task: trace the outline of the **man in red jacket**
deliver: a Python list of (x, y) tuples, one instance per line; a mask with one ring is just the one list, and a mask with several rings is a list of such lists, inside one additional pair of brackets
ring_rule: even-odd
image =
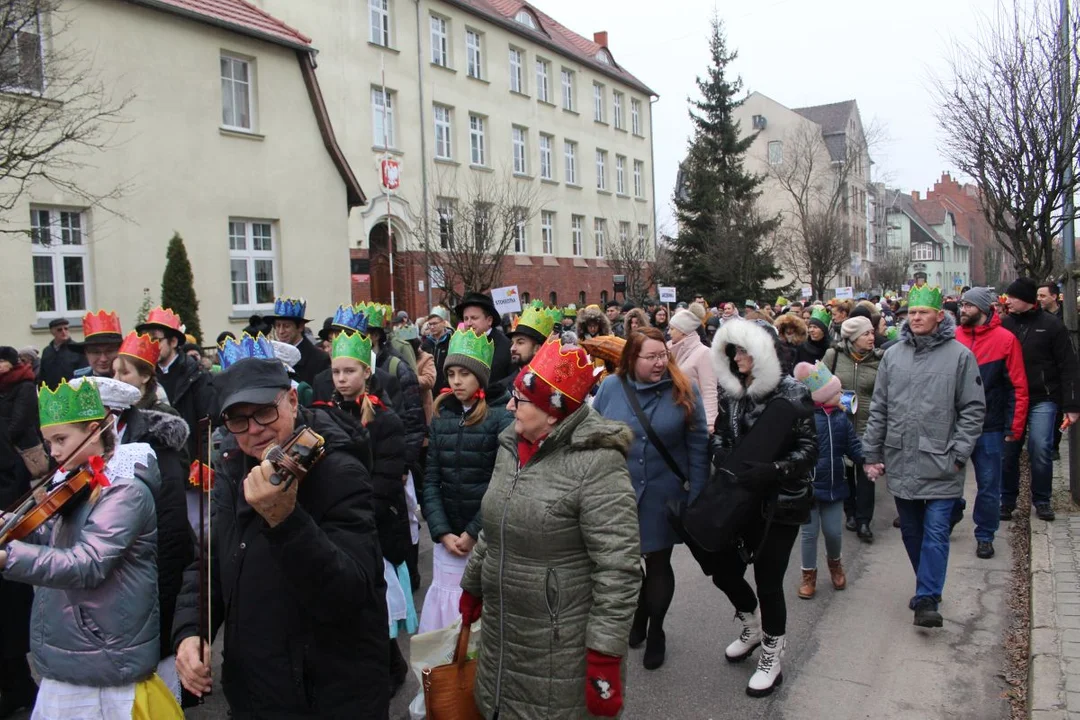
[(1014, 334), (1002, 327), (1001, 320), (991, 307), (996, 295), (991, 288), (971, 288), (962, 297), (960, 308), (960, 325), (955, 338), (972, 351), (978, 363), (986, 400), (986, 409), (982, 433), (971, 457), (978, 487), (973, 514), (978, 558), (988, 559), (994, 555), (993, 539), (1000, 522), (1002, 466), (1005, 440), (1015, 441), (1023, 436), (1029, 401), (1027, 378), (1020, 343)]

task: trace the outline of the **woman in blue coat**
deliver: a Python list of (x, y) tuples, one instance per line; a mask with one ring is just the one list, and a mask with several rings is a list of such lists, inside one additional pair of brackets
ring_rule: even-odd
[[(678, 540), (667, 519), (669, 500), (690, 502), (709, 479), (708, 427), (701, 393), (678, 368), (666, 345), (663, 334), (655, 328), (642, 328), (628, 338), (616, 374), (603, 381), (592, 406), (605, 417), (625, 422), (634, 433), (634, 440), (627, 457), (628, 467), (637, 498), (641, 546), (645, 562), (644, 580), (630, 636), (631, 648), (647, 642), (643, 664), (646, 669), (658, 669), (664, 662), (666, 643), (663, 622), (674, 594), (674, 574), (671, 564), (672, 548)], [(627, 390), (634, 397), (655, 433), (680, 471), (676, 473), (650, 439), (629, 399)]]

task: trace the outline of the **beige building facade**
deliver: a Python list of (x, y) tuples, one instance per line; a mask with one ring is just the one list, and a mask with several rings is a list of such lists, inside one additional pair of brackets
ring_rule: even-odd
[[(240, 330), (250, 315), (272, 309), (274, 295), (304, 295), (312, 306), (329, 307), (349, 294), (348, 251), (350, 209), (365, 203), (363, 193), (336, 141), (321, 95), (310, 41), (301, 33), (241, 2), (196, 3), (189, 0), (72, 0), (61, 4), (57, 19), (42, 18), (43, 27), (64, 25), (61, 33), (39, 35), (47, 78), (51, 55), (62, 47), (79, 49), (92, 62), (91, 71), (114, 99), (131, 98), (120, 113), (122, 122), (106, 127), (106, 148), (89, 156), (66, 178), (92, 195), (121, 187), (121, 194), (96, 206), (80, 196), (40, 183), (31, 186), (4, 220), (13, 235), (0, 244), (0, 337), (5, 344), (46, 344), (48, 321), (63, 316), (71, 320), (76, 340), (83, 313), (100, 309), (118, 311), (125, 331), (131, 328), (146, 287), (158, 299), (167, 243), (175, 232), (183, 236), (192, 265), (202, 327), (210, 341), (220, 330)], [(48, 82), (32, 90), (49, 99)]]

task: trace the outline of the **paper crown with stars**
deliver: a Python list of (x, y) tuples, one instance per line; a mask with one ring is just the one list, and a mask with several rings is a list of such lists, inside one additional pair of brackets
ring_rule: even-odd
[(913, 287), (909, 292), (907, 300), (908, 308), (927, 308), (935, 310), (941, 310), (943, 302), (940, 288), (925, 285), (921, 287)]
[(277, 297), (274, 303), (274, 312), (272, 316), (273, 319), (290, 320), (297, 322), (309, 322), (305, 316), (307, 304), (305, 298)]
[(260, 333), (255, 337), (245, 332), (240, 338), (236, 339), (229, 337), (220, 345), (218, 354), (220, 366), (224, 370), (242, 359), (252, 358), (263, 359), (277, 359), (271, 341)]
[(59, 425), (100, 420), (107, 416), (99, 391), (93, 381), (83, 382), (75, 389), (65, 381), (61, 382), (54, 392), (43, 383), (39, 391), (38, 400), (40, 427), (44, 428)]
[(376, 328), (381, 329), (385, 327), (390, 310), (389, 306), (378, 303), (369, 303), (359, 306), (367, 317), (368, 328)]
[(480, 335), (471, 329), (455, 331), (450, 339), (447, 356), (456, 355), (468, 357), (478, 361), (490, 369), (492, 365), (494, 354), (494, 342), (486, 335)]
[(335, 312), (331, 325), (338, 330), (366, 333), (369, 325), (369, 319), (365, 312), (365, 306), (361, 305), (340, 305)]
[(366, 366), (371, 368), (372, 342), (370, 337), (357, 331), (345, 330), (337, 335), (332, 345), (331, 352), (331, 359), (344, 358), (349, 358), (357, 360)]
[(158, 341), (152, 338), (147, 334), (140, 334), (136, 331), (131, 331), (124, 339), (120, 347), (119, 354), (144, 362), (152, 368), (157, 365), (160, 355), (160, 345)]

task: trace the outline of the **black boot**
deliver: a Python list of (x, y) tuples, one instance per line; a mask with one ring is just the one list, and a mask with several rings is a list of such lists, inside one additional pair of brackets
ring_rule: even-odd
[(661, 624), (653, 621), (649, 630), (643, 661), (644, 668), (648, 670), (655, 670), (662, 666), (665, 660), (666, 652), (666, 636)]
[(20, 711), (32, 709), (36, 700), (38, 689), (31, 676), (29, 666), (25, 657), (3, 660), (0, 681), (0, 718), (8, 718)]

